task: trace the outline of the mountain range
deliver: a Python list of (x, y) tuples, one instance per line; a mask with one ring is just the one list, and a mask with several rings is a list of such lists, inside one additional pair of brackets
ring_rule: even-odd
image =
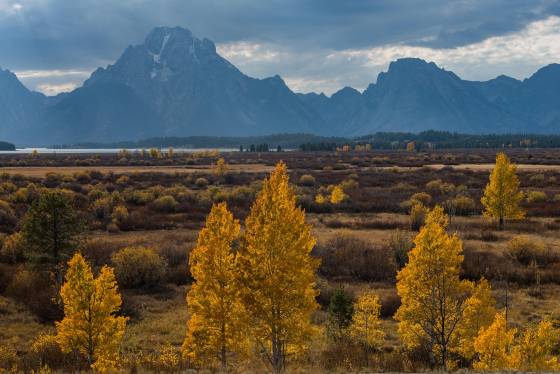
[(560, 65), (552, 64), (542, 68), (530, 77), (522, 81), (503, 75), (485, 82), (467, 81), (433, 63), (415, 58), (397, 59), (362, 92), (346, 87), (330, 96), (313, 93), (294, 93), (279, 76), (257, 79), (247, 76), (217, 53), (214, 43), (207, 39), (197, 39), (188, 29), (159, 27), (152, 30), (142, 44), (129, 46), (114, 64), (95, 70), (82, 86), (70, 92), (51, 97), (27, 89), (12, 72), (0, 69), (0, 139), (23, 144), (41, 145), (86, 142), (113, 142), (159, 136), (188, 136), (192, 135), (235, 136), (263, 135), (277, 133), (308, 133), (333, 136), (353, 136), (369, 134), (380, 131), (417, 132), (429, 129), (466, 133), (560, 133)]

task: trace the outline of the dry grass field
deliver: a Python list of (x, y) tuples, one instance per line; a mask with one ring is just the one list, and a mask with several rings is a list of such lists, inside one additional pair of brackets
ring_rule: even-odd
[[(484, 277), (490, 281), (498, 307), (508, 305), (512, 326), (523, 326), (549, 315), (554, 320), (560, 319), (560, 152), (552, 149), (549, 153), (534, 151), (532, 158), (522, 151), (512, 151), (510, 156), (518, 165), (521, 189), (528, 194), (522, 205), (528, 217), (520, 222), (507, 222), (505, 230), (498, 230), (494, 223), (482, 217), (480, 199), (488, 179), (493, 153), (488, 151), (444, 151), (427, 154), (387, 153), (354, 153), (350, 154), (289, 152), (268, 154), (234, 153), (221, 155), (228, 165), (225, 174), (216, 174), (214, 157), (163, 160), (128, 160), (129, 165), (116, 165), (116, 156), (102, 156), (98, 165), (76, 166), (79, 160), (63, 159), (58, 167), (48, 158), (0, 155), (0, 249), (7, 236), (21, 230), (21, 219), (42, 188), (63, 189), (71, 194), (76, 210), (88, 225), (79, 248), (96, 270), (112, 261), (111, 255), (123, 247), (152, 247), (166, 262), (165, 276), (152, 286), (123, 287), (123, 313), (130, 317), (124, 341), (125, 355), (154, 354), (167, 344), (178, 352), (184, 338), (188, 316), (184, 298), (192, 280), (186, 263), (212, 203), (225, 200), (236, 217), (243, 221), (264, 177), (279, 159), (286, 160), (299, 203), (305, 210), (318, 242), (313, 254), (322, 260), (317, 283), (321, 308), (313, 318), (320, 325), (326, 322), (328, 303), (335, 289), (342, 287), (355, 298), (368, 289), (374, 290), (381, 298), (383, 326), (387, 334), (382, 350), (386, 355), (370, 369), (383, 371), (391, 369), (391, 352), (399, 352), (400, 344), (393, 315), (399, 305), (395, 284), (402, 254), (399, 245), (409, 249), (417, 230), (411, 226), (408, 202), (414, 194), (425, 193), (427, 206), (443, 205), (450, 216), (449, 231), (458, 233), (464, 248), (463, 278), (474, 280)], [(0, 340), (14, 348), (22, 361), (29, 354), (30, 344), (39, 334), (54, 332), (53, 317), (22, 292), (34, 292), (37, 297), (44, 292), (45, 284), (21, 285), (16, 273), (31, 269), (22, 257), (12, 258), (4, 250), (0, 257)], [(292, 365), (293, 372), (314, 372), (358, 370), (361, 364), (349, 358), (325, 358), (325, 337), (320, 337), (314, 344), (309, 357)], [(511, 255), (510, 240), (521, 235), (543, 246), (542, 257), (535, 266)], [(317, 204), (316, 194), (328, 193), (330, 185), (342, 185), (347, 197), (341, 204)], [(397, 366), (394, 370), (424, 370), (426, 365)], [(126, 216), (117, 216), (116, 206), (126, 206)], [(458, 196), (469, 198), (459, 205)]]

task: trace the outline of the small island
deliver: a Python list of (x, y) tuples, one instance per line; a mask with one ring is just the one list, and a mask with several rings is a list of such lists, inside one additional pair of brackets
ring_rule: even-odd
[(2, 141), (0, 141), (0, 151), (15, 151), (16, 149), (15, 145), (11, 143)]

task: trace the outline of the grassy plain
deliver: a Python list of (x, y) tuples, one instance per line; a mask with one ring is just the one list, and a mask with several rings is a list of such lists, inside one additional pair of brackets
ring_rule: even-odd
[[(80, 249), (96, 268), (111, 261), (111, 253), (128, 246), (146, 246), (154, 248), (168, 262), (165, 279), (158, 286), (123, 289), (123, 313), (130, 317), (124, 344), (127, 353), (153, 353), (168, 342), (178, 351), (183, 339), (188, 315), (184, 296), (192, 280), (187, 268), (188, 254), (195, 244), (198, 231), (213, 202), (226, 201), (238, 219), (244, 219), (259, 187), (259, 182), (279, 159), (286, 161), (301, 204), (318, 242), (315, 254), (323, 260), (318, 279), (320, 309), (313, 318), (318, 324), (324, 324), (329, 297), (337, 287), (343, 287), (355, 298), (366, 289), (374, 289), (381, 297), (383, 321), (387, 334), (383, 352), (398, 352), (399, 342), (392, 316), (399, 304), (395, 289), (395, 277), (399, 267), (395, 242), (397, 233), (409, 247), (416, 232), (411, 227), (407, 202), (414, 194), (424, 192), (430, 196), (427, 205), (443, 204), (450, 215), (450, 230), (458, 233), (464, 244), (463, 278), (476, 280), (483, 276), (490, 281), (499, 307), (508, 306), (512, 324), (522, 326), (548, 315), (557, 320), (560, 306), (560, 150), (513, 150), (508, 153), (518, 165), (522, 191), (542, 193), (522, 203), (529, 216), (521, 222), (508, 222), (503, 231), (481, 216), (480, 198), (496, 151), (482, 150), (446, 150), (426, 153), (386, 152), (342, 153), (235, 153), (223, 154), (229, 169), (224, 176), (214, 173), (215, 156), (180, 155), (159, 159), (141, 158), (135, 154), (122, 159), (114, 155), (69, 155), (55, 159), (47, 155), (32, 156), (26, 155), (0, 156), (0, 198), (10, 206), (0, 216), (0, 232), (6, 235), (16, 232), (37, 187), (62, 188), (73, 192), (76, 208), (89, 225)], [(0, 339), (14, 347), (20, 357), (25, 357), (34, 338), (41, 333), (53, 331), (53, 321), (44, 319), (27, 305), (26, 298), (14, 291), (14, 274), (28, 266), (21, 259), (14, 263), (4, 255), (0, 264)], [(333, 362), (324, 357), (324, 341), (318, 341), (312, 350), (312, 358), (293, 366), (315, 371), (356, 369), (363, 363), (349, 356)], [(512, 255), (508, 243), (519, 234), (542, 243), (545, 251), (537, 267), (521, 262)], [(340, 204), (318, 204), (314, 197), (320, 193), (328, 194), (329, 185), (343, 185), (348, 198)], [(128, 216), (114, 225), (113, 212), (115, 205), (126, 205)], [(470, 199), (467, 207), (458, 207), (455, 199), (461, 195)], [(392, 361), (388, 358), (372, 369), (389, 370)], [(421, 364), (391, 368), (395, 370), (418, 370), (424, 368)], [(162, 196), (171, 196), (174, 203), (157, 203)]]

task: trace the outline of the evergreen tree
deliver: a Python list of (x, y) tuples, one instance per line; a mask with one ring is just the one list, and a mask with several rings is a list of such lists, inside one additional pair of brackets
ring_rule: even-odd
[(62, 261), (67, 260), (76, 249), (79, 234), (81, 234), (83, 228), (73, 209), (70, 199), (64, 192), (56, 190), (43, 190), (38, 200), (35, 201), (23, 219), (22, 230), (22, 234), (28, 248), (26, 255), (33, 261), (41, 263), (49, 263), (57, 265)]
[(351, 296), (341, 288), (337, 288), (334, 292), (333, 296), (331, 297), (328, 309), (329, 335), (334, 339), (340, 339), (345, 335), (346, 331), (350, 324), (354, 312), (353, 301)]

